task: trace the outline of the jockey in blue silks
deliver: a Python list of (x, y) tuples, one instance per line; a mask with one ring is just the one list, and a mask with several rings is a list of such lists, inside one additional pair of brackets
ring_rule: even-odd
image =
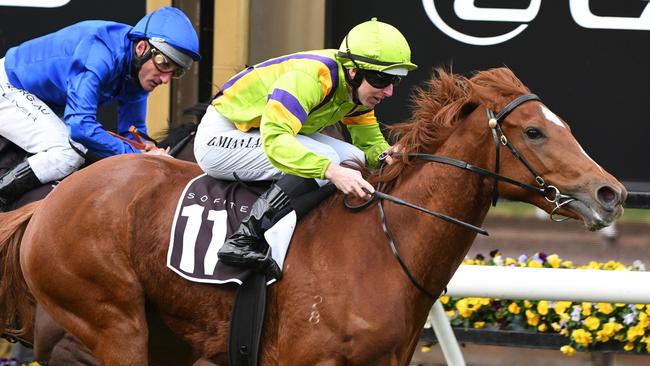
[(146, 133), (145, 117), (148, 94), (158, 86), (183, 75), (200, 56), (198, 52), (198, 36), (187, 16), (181, 10), (171, 7), (164, 7), (146, 15), (134, 27), (116, 22), (94, 20), (77, 23), (50, 34), (30, 40), (8, 50), (4, 58), (0, 58), (0, 135), (33, 155), (0, 177), (0, 212), (24, 193), (43, 183), (61, 179), (75, 171), (84, 163), (87, 153), (100, 157), (129, 153), (165, 154), (164, 150), (149, 146), (141, 151), (108, 133), (97, 118), (97, 107), (117, 101), (118, 112), (117, 133), (126, 136), (131, 125)]

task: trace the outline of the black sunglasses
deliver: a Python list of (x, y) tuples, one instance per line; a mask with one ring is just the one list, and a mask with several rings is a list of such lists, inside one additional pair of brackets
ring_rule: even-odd
[(363, 76), (366, 81), (373, 87), (378, 89), (382, 89), (387, 87), (392, 84), (393, 86), (397, 86), (401, 81), (402, 77), (397, 75), (393, 75), (381, 72), (369, 70), (362, 70)]

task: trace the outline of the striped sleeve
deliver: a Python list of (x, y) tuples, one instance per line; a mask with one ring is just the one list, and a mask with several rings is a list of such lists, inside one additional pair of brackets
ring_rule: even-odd
[(362, 109), (360, 110), (351, 112), (342, 119), (348, 130), (352, 139), (352, 143), (364, 152), (366, 163), (370, 167), (375, 168), (379, 166), (378, 158), (381, 153), (390, 147), (388, 143), (380, 130), (378, 122), (373, 109), (367, 110)]
[(374, 112), (374, 108), (369, 110), (361, 110), (350, 113), (343, 118), (342, 121), (345, 125), (366, 125), (377, 124), (377, 120)]
[(262, 114), (260, 129), (265, 152), (270, 162), (281, 171), (307, 178), (322, 178), (326, 169), (330, 162), (328, 158), (316, 154), (300, 144), (295, 137), (301, 129), (309, 111), (321, 102), (327, 92), (319, 79), (302, 71), (297, 70), (281, 76), (274, 84), (268, 98), (266, 106)]

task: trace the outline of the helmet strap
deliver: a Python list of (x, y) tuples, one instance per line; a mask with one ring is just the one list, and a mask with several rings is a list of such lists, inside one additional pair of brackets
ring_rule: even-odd
[(354, 103), (358, 105), (362, 104), (358, 97), (358, 89), (362, 83), (363, 79), (363, 71), (356, 62), (353, 57), (348, 44), (348, 34), (345, 38), (346, 46), (346, 52), (349, 58), (352, 62), (356, 68), (356, 72), (354, 78), (351, 78), (349, 74), (349, 69), (345, 69), (344, 75), (346, 81), (352, 90), (352, 98)]
[(355, 104), (360, 105), (362, 104), (358, 97), (358, 90), (363, 80), (363, 75), (361, 69), (356, 68), (356, 75), (352, 78), (349, 73), (350, 69), (344, 69), (344, 75), (346, 82), (350, 87), (352, 92), (352, 99)]
[(138, 75), (142, 65), (152, 57), (151, 46), (149, 46), (144, 53), (140, 56), (137, 55), (136, 47), (138, 42), (143, 40), (139, 40), (135, 42), (134, 41), (133, 50), (131, 73), (131, 78), (135, 81), (136, 85), (142, 87), (140, 83)]

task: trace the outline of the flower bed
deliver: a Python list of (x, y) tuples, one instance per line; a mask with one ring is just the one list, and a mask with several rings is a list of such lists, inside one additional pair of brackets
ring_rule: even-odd
[[(612, 349), (621, 349), (628, 352), (650, 353), (650, 304), (621, 304), (561, 301), (540, 301), (475, 298), (459, 298), (442, 296), (440, 300), (455, 332), (471, 338), (473, 334), (488, 333), (510, 335), (533, 334), (544, 335), (551, 347), (558, 348), (566, 355), (573, 355), (577, 350)], [(474, 265), (484, 265), (583, 269), (645, 271), (644, 264), (636, 260), (630, 267), (614, 260), (603, 263), (591, 262), (583, 266), (575, 267), (572, 262), (563, 260), (556, 255), (547, 255), (541, 252), (530, 257), (523, 255), (518, 258), (505, 258), (497, 251), (492, 251), (489, 258), (479, 255), (473, 259), (466, 259), (463, 264)], [(561, 345), (558, 335), (565, 340)], [(525, 339), (515, 335), (513, 339)], [(431, 327), (428, 321), (427, 328)]]

